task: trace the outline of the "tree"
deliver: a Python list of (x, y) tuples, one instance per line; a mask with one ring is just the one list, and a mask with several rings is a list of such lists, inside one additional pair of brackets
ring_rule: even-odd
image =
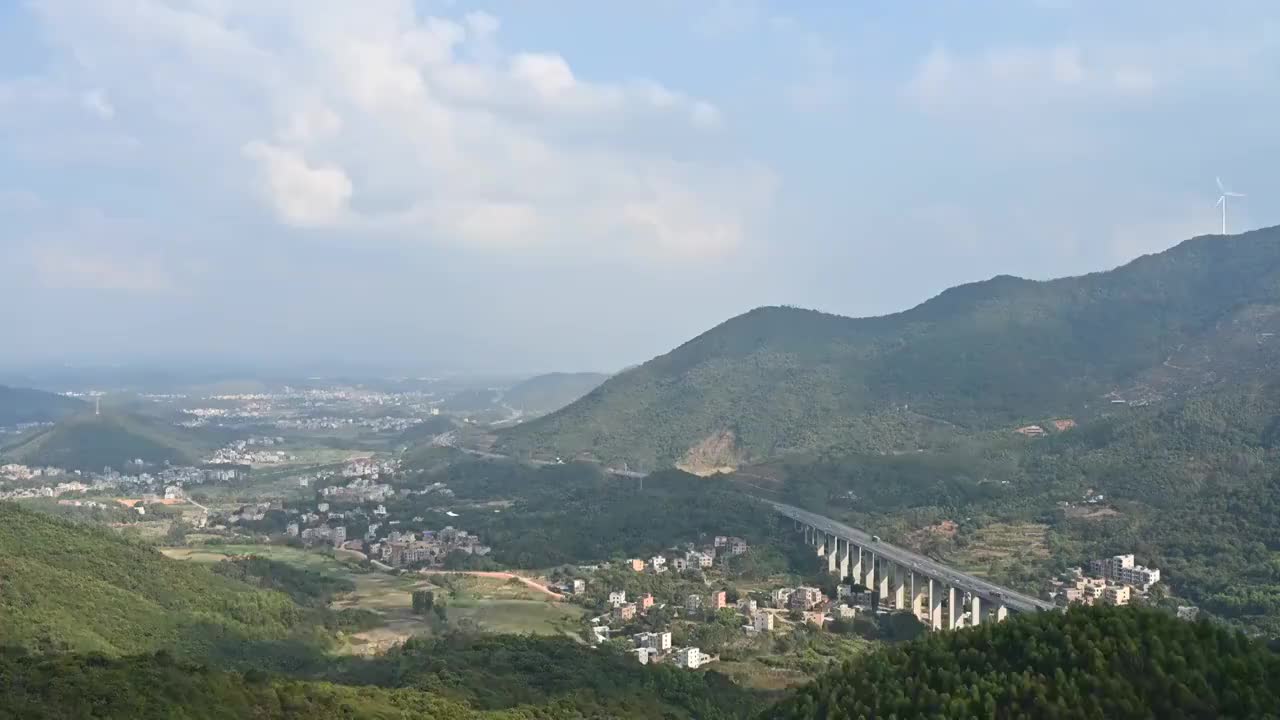
[(417, 590), (412, 593), (412, 612), (416, 615), (425, 615), (433, 611), (435, 604), (434, 592), (429, 590)]

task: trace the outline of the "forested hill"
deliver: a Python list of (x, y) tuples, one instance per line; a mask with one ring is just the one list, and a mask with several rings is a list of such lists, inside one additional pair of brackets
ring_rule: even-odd
[(1280, 227), (1234, 236), (1199, 237), (1107, 272), (1040, 282), (1005, 276), (948, 290), (912, 310), (884, 317), (855, 319), (784, 307), (761, 308), (732, 319), (660, 357), (615, 376), (582, 399), (556, 413), (505, 431), (499, 445), (511, 451), (589, 455), (601, 461), (650, 468), (679, 464), (696, 470), (738, 465), (804, 450), (839, 446), (859, 453), (914, 450), (961, 433), (1002, 428), (1058, 416), (1086, 416), (1121, 403), (1148, 404), (1220, 384), (1258, 378), (1280, 364)]
[(1280, 712), (1280, 655), (1243, 636), (1206, 622), (1191, 624), (1154, 610), (1101, 606), (1010, 618), (1007, 622), (951, 633), (939, 633), (860, 657), (805, 687), (761, 716), (761, 720), (809, 720), (864, 717), (869, 718), (1251, 718), (1274, 717)]
[(10, 503), (0, 503), (0, 646), (20, 646), (43, 651), (88, 651), (119, 654), (165, 650), (182, 657), (235, 662), (242, 660), (270, 664), (273, 653), (300, 650), (311, 630), (309, 613), (282, 593), (258, 590), (245, 583), (215, 573), (203, 566), (170, 560), (152, 548), (122, 538), (109, 530), (79, 525), (22, 509)]
[(54, 466), (72, 470), (99, 471), (108, 466), (119, 470), (138, 459), (150, 464), (194, 464), (200, 455), (213, 449), (206, 437), (155, 418), (113, 410), (97, 415), (90, 411), (62, 419), (54, 425), (21, 437), (7, 445), (0, 445), (0, 459), (32, 465)]
[(0, 385), (0, 427), (15, 425), (22, 423), (52, 422), (84, 410), (87, 406), (81, 401), (70, 397), (38, 390)]

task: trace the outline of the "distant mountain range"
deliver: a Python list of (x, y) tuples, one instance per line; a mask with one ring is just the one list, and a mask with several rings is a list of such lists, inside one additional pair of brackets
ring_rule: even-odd
[(9, 426), (25, 423), (53, 422), (86, 409), (86, 404), (77, 399), (44, 391), (0, 385), (0, 427)]
[(504, 393), (503, 400), (509, 405), (530, 414), (543, 414), (556, 411), (579, 399), (606, 381), (609, 376), (601, 373), (581, 372), (577, 373), (552, 373), (535, 376), (516, 384)]
[(497, 445), (507, 451), (585, 457), (649, 469), (677, 464), (695, 471), (729, 468), (804, 451), (832, 448), (868, 453), (894, 453), (944, 445), (957, 437), (1065, 417), (1085, 419), (1133, 405), (1155, 404), (1266, 378), (1280, 365), (1280, 229), (1270, 228), (1232, 237), (1202, 236), (1106, 272), (1040, 282), (1005, 276), (950, 289), (911, 310), (887, 316), (857, 319), (786, 307), (762, 307), (727, 321), (662, 356), (615, 376), (567, 408), (502, 432)]

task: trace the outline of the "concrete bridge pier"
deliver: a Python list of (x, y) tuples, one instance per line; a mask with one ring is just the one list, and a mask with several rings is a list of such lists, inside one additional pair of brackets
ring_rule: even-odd
[(879, 573), (877, 577), (878, 583), (877, 592), (878, 600), (881, 605), (886, 604), (890, 601), (889, 593), (890, 581), (890, 576), (893, 570), (893, 564), (881, 556), (880, 563)]
[(931, 630), (942, 630), (942, 585), (936, 579), (928, 578), (928, 624)]
[(852, 546), (851, 542), (845, 538), (843, 545), (843, 549), (837, 552), (838, 557), (837, 566), (838, 581), (842, 582), (849, 576), (850, 566), (850, 558)]
[(960, 622), (961, 604), (958, 602), (957, 591), (955, 587), (948, 587), (948, 628), (953, 630), (960, 626)]
[(839, 540), (838, 536), (830, 535), (827, 538), (826, 554), (827, 562), (827, 570), (829, 574), (833, 574), (837, 573)]
[(905, 595), (907, 582), (907, 578), (912, 572), (900, 565), (894, 565), (894, 571), (892, 593), (892, 600), (893, 608), (900, 611), (905, 608)]
[(978, 595), (971, 595), (970, 621), (972, 626), (978, 626), (981, 622), (981, 618), (982, 612), (980, 599)]
[(850, 543), (849, 550), (849, 556), (850, 564), (845, 577), (851, 580), (851, 584), (861, 584), (863, 579), (863, 551), (861, 547)]
[(875, 582), (876, 578), (876, 557), (873, 552), (867, 551), (863, 561), (863, 567), (864, 575), (862, 579), (862, 585), (874, 593), (876, 586)]
[(996, 622), (1001, 622), (1005, 620), (1007, 616), (1007, 608), (1003, 603), (999, 603), (994, 609), (994, 617)]

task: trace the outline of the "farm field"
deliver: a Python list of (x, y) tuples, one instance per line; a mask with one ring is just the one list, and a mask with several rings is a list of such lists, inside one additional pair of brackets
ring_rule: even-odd
[(412, 593), (416, 590), (432, 590), (447, 605), (449, 623), (473, 622), (481, 630), (498, 633), (575, 634), (584, 611), (576, 606), (561, 602), (517, 580), (492, 577), (477, 577), (459, 573), (395, 575), (379, 571), (366, 571), (358, 565), (364, 557), (351, 551), (339, 551), (334, 555), (285, 546), (244, 544), (214, 546), (161, 548), (171, 558), (198, 562), (215, 563), (233, 555), (252, 554), (350, 580), (357, 589), (332, 603), (335, 609), (358, 608), (374, 611), (383, 616), (384, 626), (351, 636), (351, 652), (372, 652), (415, 635), (432, 633), (432, 625), (428, 618), (412, 614)]

